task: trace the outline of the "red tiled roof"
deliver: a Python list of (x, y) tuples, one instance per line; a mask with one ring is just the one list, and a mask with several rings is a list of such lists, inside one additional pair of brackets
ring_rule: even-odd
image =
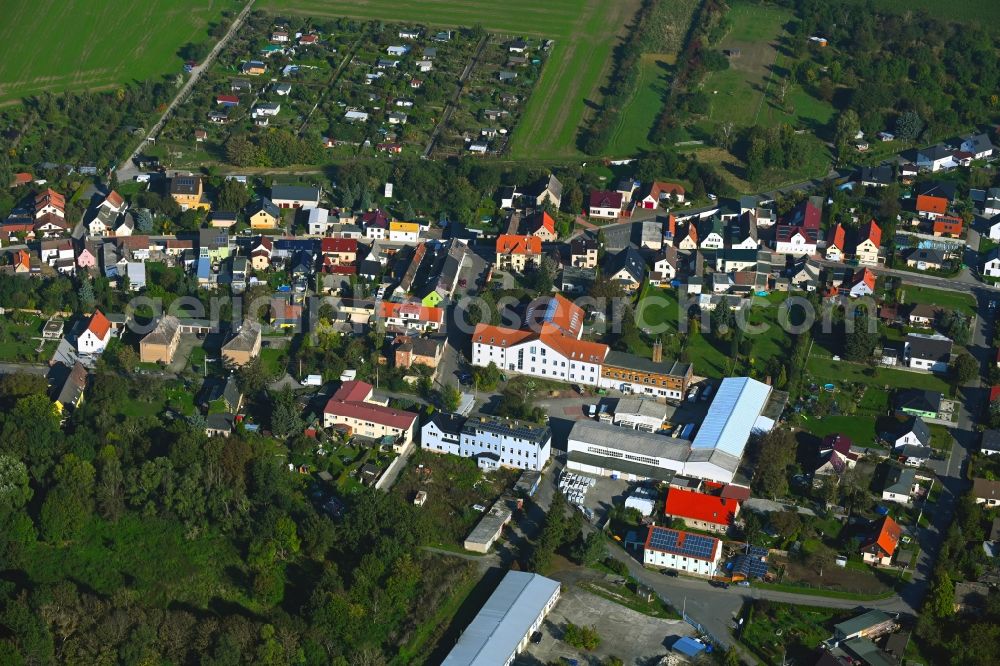
[(989, 402), (995, 401), (1000, 395), (1000, 385), (993, 385), (990, 390), (989, 397)]
[(222, 103), (237, 104), (240, 102), (238, 96), (232, 95), (217, 95), (217, 103), (222, 104)]
[(918, 195), (916, 202), (916, 210), (920, 212), (925, 212), (938, 214), (942, 214), (946, 213), (948, 205), (948, 198), (926, 195)]
[(91, 331), (94, 335), (100, 339), (104, 338), (111, 326), (110, 322), (102, 312), (96, 309), (89, 322), (86, 330)]
[(687, 518), (720, 525), (731, 525), (740, 504), (734, 499), (730, 499), (672, 487), (668, 492), (664, 511), (665, 515)]
[(478, 324), (473, 332), (472, 341), (480, 343), (505, 348), (512, 346), (530, 338), (534, 337), (534, 333), (530, 331), (525, 331), (486, 324)]
[(555, 326), (551, 324), (542, 325), (539, 341), (545, 344), (566, 358), (583, 362), (601, 364), (607, 356), (609, 347), (605, 344), (581, 340), (565, 335)]
[(732, 484), (727, 484), (722, 490), (720, 496), (725, 499), (732, 499), (741, 502), (751, 498), (751, 492), (749, 488)]
[(839, 223), (831, 230), (828, 241), (829, 245), (834, 246), (844, 252), (845, 247), (845, 238), (846, 234), (845, 229), (842, 224)]
[(50, 204), (60, 209), (65, 209), (65, 199), (63, 195), (49, 188), (40, 193), (36, 196), (35, 203), (35, 209), (37, 210), (45, 206)]
[(22, 266), (30, 268), (30, 256), (27, 251), (22, 249), (17, 251), (15, 255), (14, 266), (18, 267)]
[(682, 197), (685, 193), (685, 188), (679, 184), (659, 181), (654, 181), (646, 197), (651, 198), (655, 201), (659, 201), (661, 193), (668, 195), (675, 194)]
[(401, 410), (397, 410), (380, 405), (361, 402), (347, 402), (330, 399), (325, 408), (325, 413), (379, 424), (389, 427), (401, 429), (408, 429), (416, 419), (417, 415), (413, 413)]
[(111, 190), (106, 197), (105, 201), (115, 208), (120, 208), (124, 204), (124, 200), (121, 195), (114, 190)]
[(329, 400), (324, 409), (324, 413), (376, 423), (398, 429), (406, 429), (410, 427), (418, 416), (413, 413), (376, 404), (365, 402), (371, 394), (372, 385), (359, 381), (345, 381)]
[(335, 400), (357, 402), (362, 402), (368, 399), (373, 390), (373, 386), (363, 381), (352, 380), (348, 381), (344, 381), (331, 398)]
[(934, 220), (933, 225), (933, 233), (944, 233), (957, 235), (962, 232), (963, 224), (962, 220), (958, 218), (948, 217), (941, 217)]
[(422, 322), (431, 322), (439, 324), (443, 323), (443, 309), (436, 307), (428, 307), (424, 306), (419, 303), (405, 303), (382, 301), (380, 304), (380, 316), (385, 319), (392, 318), (401, 318), (415, 320)]
[(875, 545), (888, 556), (893, 555), (897, 547), (902, 534), (902, 528), (889, 516), (885, 516), (878, 530), (869, 545)]
[(875, 220), (870, 220), (860, 231), (858, 238), (859, 244), (869, 239), (877, 248), (881, 243), (882, 233), (881, 229)]
[(876, 278), (873, 272), (866, 267), (861, 273), (856, 273), (852, 282), (852, 288), (863, 282), (867, 285), (870, 290), (874, 293), (876, 282)]
[(323, 238), (321, 242), (321, 253), (344, 253), (351, 252), (356, 253), (358, 246), (357, 240), (353, 239), (339, 238)]
[(558, 294), (550, 298), (542, 298), (535, 302), (528, 308), (527, 317), (529, 324), (553, 324), (565, 334), (576, 338), (580, 336), (585, 317), (583, 309), (562, 296)]
[(529, 255), (541, 253), (541, 239), (535, 236), (531, 236), (507, 234), (503, 234), (497, 237), (496, 248), (496, 254), (519, 254)]
[(555, 223), (552, 217), (546, 212), (542, 211), (533, 215), (528, 226), (532, 233), (535, 233), (543, 228), (552, 234), (555, 234)]
[(604, 191), (599, 190), (591, 192), (589, 200), (589, 204), (590, 208), (621, 208), (623, 200), (623, 196), (620, 192)]
[(33, 174), (26, 172), (20, 172), (15, 174), (14, 173), (13, 181), (11, 185), (12, 187), (25, 185), (33, 181)]

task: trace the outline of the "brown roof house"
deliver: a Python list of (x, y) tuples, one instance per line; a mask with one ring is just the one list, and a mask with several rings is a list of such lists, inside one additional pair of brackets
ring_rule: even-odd
[(396, 346), (394, 360), (396, 367), (409, 368), (413, 365), (424, 365), (431, 368), (437, 368), (442, 352), (443, 346), (441, 342), (432, 338), (414, 337), (406, 337)]
[(246, 364), (259, 355), (262, 343), (261, 326), (255, 322), (249, 320), (244, 323), (230, 340), (223, 345), (221, 350), (223, 361), (227, 368), (238, 368)]
[(161, 316), (153, 329), (143, 337), (139, 344), (140, 361), (144, 363), (161, 363), (165, 365), (172, 362), (180, 341), (180, 322), (176, 317), (169, 315)]

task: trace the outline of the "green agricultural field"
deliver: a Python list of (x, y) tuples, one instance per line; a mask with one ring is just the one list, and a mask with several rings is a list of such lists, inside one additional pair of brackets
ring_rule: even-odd
[(14, 0), (5, 4), (0, 36), (8, 55), (0, 60), (0, 104), (46, 91), (59, 92), (74, 90), (107, 88), (135, 80), (144, 80), (180, 70), (183, 63), (177, 52), (185, 43), (206, 41), (209, 27), (220, 19), (223, 10), (237, 10), (241, 5), (233, 0), (147, 0), (140, 2), (125, 0), (41, 0), (37, 2)]
[(296, 13), (325, 18), (343, 16), (369, 20), (404, 21), (437, 26), (481, 26), (490, 32), (512, 36), (532, 36), (554, 40), (554, 45), (535, 90), (526, 104), (525, 113), (512, 138), (511, 151), (513, 157), (520, 159), (572, 158), (580, 155), (575, 146), (578, 130), (589, 108), (600, 101), (602, 84), (610, 66), (613, 49), (639, 7), (639, 0), (582, 3), (577, 0), (554, 0), (541, 4), (527, 0), (510, 0), (499, 7), (496, 3), (483, 0), (266, 0), (259, 7), (278, 13)]

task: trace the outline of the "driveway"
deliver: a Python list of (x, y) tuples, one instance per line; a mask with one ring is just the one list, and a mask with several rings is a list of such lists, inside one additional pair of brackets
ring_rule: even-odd
[[(669, 652), (669, 646), (680, 637), (694, 635), (694, 628), (682, 621), (650, 617), (584, 590), (578, 586), (575, 575), (564, 581), (562, 597), (544, 621), (541, 631), (542, 638), (539, 644), (529, 643), (528, 648), (513, 661), (516, 666), (533, 666), (558, 662), (561, 657), (575, 658), (582, 664), (599, 664), (611, 656), (617, 656), (628, 666), (636, 666), (652, 663)], [(593, 652), (584, 652), (570, 646), (561, 640), (566, 625), (571, 622), (580, 626), (594, 627), (601, 638), (601, 645)], [(563, 577), (555, 574), (556, 580)]]

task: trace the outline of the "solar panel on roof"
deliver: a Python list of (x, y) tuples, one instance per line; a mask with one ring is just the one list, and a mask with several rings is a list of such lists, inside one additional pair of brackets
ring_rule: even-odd
[(709, 537), (660, 528), (655, 530), (650, 540), (650, 546), (655, 549), (676, 554), (703, 559), (711, 559), (716, 547), (716, 539)]

